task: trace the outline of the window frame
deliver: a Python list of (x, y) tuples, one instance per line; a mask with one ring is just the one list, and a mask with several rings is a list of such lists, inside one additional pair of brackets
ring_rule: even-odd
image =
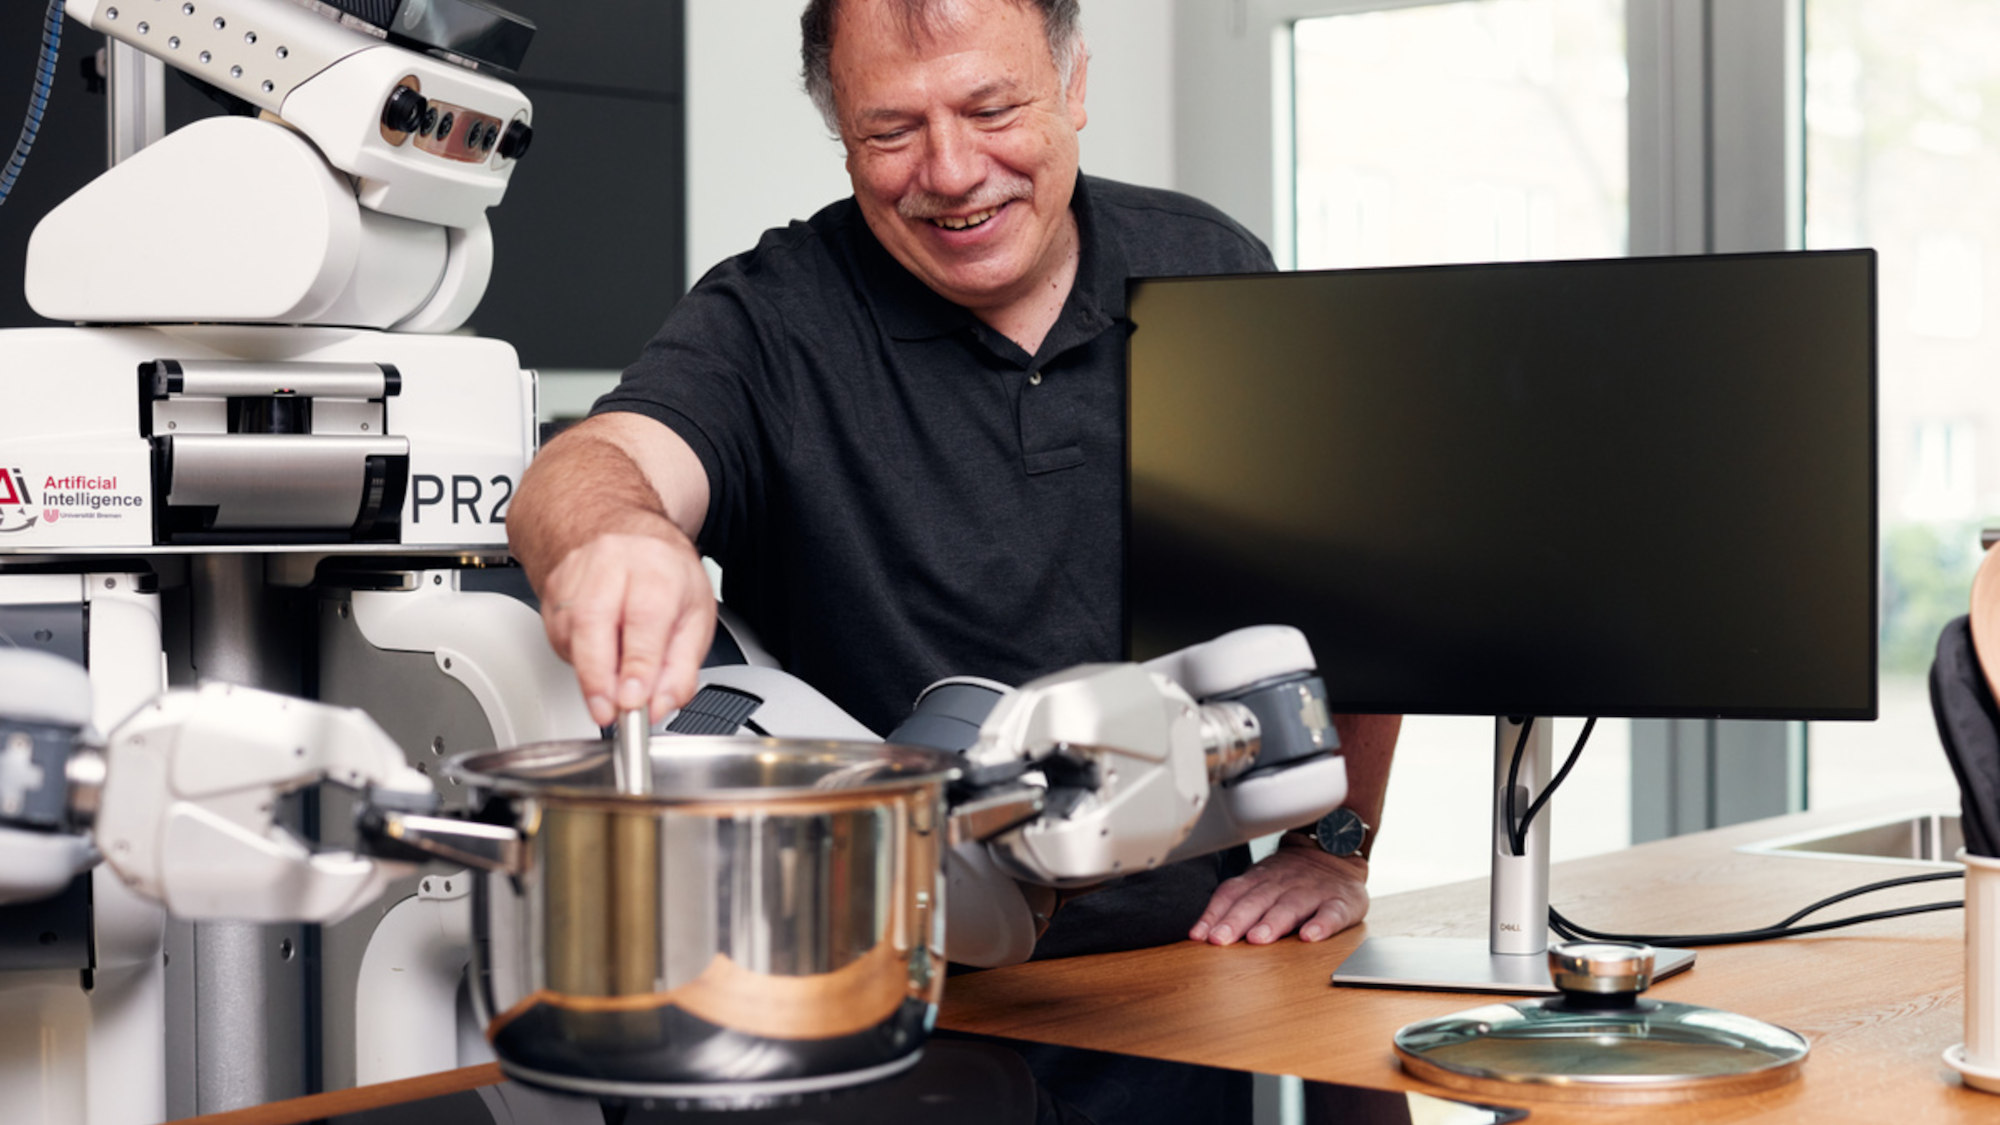
[[(1803, 0), (1626, 0), (1630, 209), (1628, 253), (1649, 255), (1798, 249), (1804, 245)], [(1296, 265), (1293, 136), (1292, 25), (1300, 19), (1424, 6), (1460, 0), (1175, 0), (1175, 176), (1179, 188), (1223, 208), (1269, 243), (1281, 269)], [(1636, 841), (1803, 809), (1808, 758), (1805, 724), (1722, 722), (1634, 724), (1632, 824)]]

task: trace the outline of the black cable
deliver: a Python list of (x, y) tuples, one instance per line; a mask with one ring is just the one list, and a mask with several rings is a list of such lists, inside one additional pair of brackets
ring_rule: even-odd
[(1578, 926), (1551, 909), (1552, 927), (1566, 937), (1587, 936), (1602, 940), (1645, 941), (1650, 944), (1688, 945), (1690, 940), (1706, 939), (1703, 944), (1722, 944), (1726, 940), (1758, 940), (1795, 933), (1803, 933), (1908, 913), (1916, 913), (1962, 906), (1962, 902), (1943, 902), (1876, 913), (1828, 923), (1815, 923), (1808, 927), (1795, 926), (1800, 920), (1824, 908), (1860, 895), (1890, 888), (1965, 877), (1961, 871), (1940, 871), (1884, 880), (1840, 892), (1805, 907), (1772, 926), (1725, 934), (1649, 938), (1644, 935), (1609, 935)]
[(1516, 815), (1516, 794), (1518, 790), (1518, 775), (1534, 719), (1528, 716), (1522, 720), (1520, 733), (1511, 758), (1505, 795), (1506, 825), (1512, 856), (1519, 857), (1525, 855), (1527, 830), (1535, 817), (1552, 796), (1577, 762), (1596, 722), (1595, 717), (1587, 719), (1577, 741), (1561, 767), (1540, 794), (1532, 801), (1524, 814)]
[(1534, 800), (1521, 818), (1520, 839), (1515, 852), (1517, 856), (1524, 853), (1527, 828), (1547, 803), (1579, 760), (1582, 751), (1594, 728), (1596, 718), (1587, 718), (1575, 744), (1562, 765), (1541, 793)]
[[(1817, 933), (1875, 921), (1964, 907), (1962, 900), (1948, 900), (1866, 913), (1817, 923), (1795, 924), (1795, 920), (1841, 900), (1901, 882), (1892, 881), (1844, 892), (1799, 911), (1790, 920), (1771, 927), (1722, 933), (1674, 935), (1628, 934), (1599, 931), (1577, 925), (1551, 906), (1549, 912), (1549, 927), (1565, 940), (1582, 939), (1639, 943), (1656, 946), (1689, 948), (1756, 942)], [(1961, 872), (1941, 872), (1933, 875), (1913, 878), (1905, 881), (1914, 882), (1963, 877)]]
[(49, 0), (44, 16), (41, 48), (29, 104), (19, 136), (6, 162), (0, 166), (0, 203), (4, 203), (18, 178), (37, 139), (54, 85), (64, 12), (64, 0)]
[(1519, 733), (1510, 763), (1504, 795), (1504, 804), (1508, 841), (1514, 857), (1522, 856), (1525, 851), (1525, 831), (1521, 826), (1521, 819), (1516, 814), (1515, 799), (1519, 770), (1534, 721), (1533, 716), (1522, 718)]
[[(1871, 912), (1823, 922), (1800, 924), (1801, 919), (1840, 902), (1880, 890), (1921, 883), (1963, 878), (1963, 871), (1941, 871), (1884, 880), (1839, 892), (1802, 908), (1775, 925), (1745, 931), (1684, 935), (1651, 935), (1617, 934), (1593, 930), (1570, 921), (1551, 904), (1548, 911), (1548, 926), (1566, 940), (1586, 939), (1689, 948), (1760, 941), (1816, 933), (1863, 923), (1963, 907), (1963, 901), (1943, 901)], [(1525, 853), (1526, 835), (1533, 821), (1575, 765), (1594, 727), (1595, 718), (1588, 719), (1564, 764), (1519, 818), (1515, 816), (1515, 796), (1519, 771), (1533, 719), (1524, 719), (1509, 767), (1505, 802), (1510, 847), (1517, 858)]]
[(1953, 879), (1964, 879), (1963, 870), (1950, 870), (1888, 879), (1850, 889), (1828, 897), (1798, 911), (1778, 924), (1779, 928), (1786, 927), (1821, 909), (1860, 895), (1899, 886)]
[(1816, 933), (1863, 923), (1930, 912), (1962, 908), (1962, 901), (1942, 901), (1867, 913), (1823, 922), (1777, 928), (1710, 934), (1672, 935), (1617, 934), (1592, 930), (1570, 922), (1551, 906), (1551, 928), (1567, 940), (1582, 938), (1601, 941), (1632, 942), (1656, 946), (1686, 948), (1754, 942)]

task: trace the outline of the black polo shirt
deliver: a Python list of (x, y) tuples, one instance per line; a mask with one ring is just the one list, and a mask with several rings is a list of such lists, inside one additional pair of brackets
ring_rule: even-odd
[[(1218, 210), (1183, 195), (1081, 176), (1072, 199), (1082, 239), (1078, 277), (1053, 329), (1033, 356), (912, 276), (877, 242), (851, 197), (762, 238), (755, 249), (717, 265), (675, 307), (663, 328), (592, 412), (631, 411), (662, 421), (687, 441), (708, 473), (711, 499), (698, 546), (722, 565), (724, 599), (782, 664), (871, 728), (885, 733), (907, 716), (920, 690), (945, 676), (978, 675), (1013, 685), (1074, 664), (1123, 659), (1122, 568), (1127, 281), (1132, 277), (1260, 272), (1275, 268), (1264, 244)], [(1242, 869), (1248, 855), (1237, 849), (1126, 879), (1065, 906), (1035, 952), (1040, 958), (1181, 941), (1219, 880)]]
[(690, 444), (707, 472), (712, 496), (698, 546), (722, 566), (725, 599), (780, 662), (874, 730), (887, 731), (906, 716), (920, 689), (947, 675), (978, 675), (1013, 684), (1074, 664), (1123, 658), (1121, 583), (1126, 281), (1137, 276), (1254, 272), (1275, 268), (1263, 244), (1219, 211), (1186, 196), (1081, 176), (1073, 199), (1082, 241), (1078, 279), (1054, 327), (1034, 356), (911, 276), (875, 239), (851, 197), (762, 238), (755, 249), (719, 264), (678, 303), (660, 332), (593, 412), (632, 411), (663, 421)]

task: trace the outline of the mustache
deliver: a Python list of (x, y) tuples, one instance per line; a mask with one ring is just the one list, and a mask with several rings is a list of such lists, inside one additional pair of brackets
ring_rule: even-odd
[(1026, 177), (1013, 174), (1003, 174), (989, 178), (971, 191), (959, 196), (942, 196), (915, 188), (897, 201), (897, 213), (906, 219), (928, 220), (954, 214), (973, 213), (999, 207), (1007, 202), (1032, 199), (1033, 183)]

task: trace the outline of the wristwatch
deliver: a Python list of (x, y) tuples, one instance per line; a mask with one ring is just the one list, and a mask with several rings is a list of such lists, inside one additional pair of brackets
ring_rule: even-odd
[(1311, 825), (1292, 830), (1288, 835), (1297, 835), (1327, 854), (1344, 857), (1362, 853), (1371, 827), (1353, 810), (1344, 806), (1333, 810)]

